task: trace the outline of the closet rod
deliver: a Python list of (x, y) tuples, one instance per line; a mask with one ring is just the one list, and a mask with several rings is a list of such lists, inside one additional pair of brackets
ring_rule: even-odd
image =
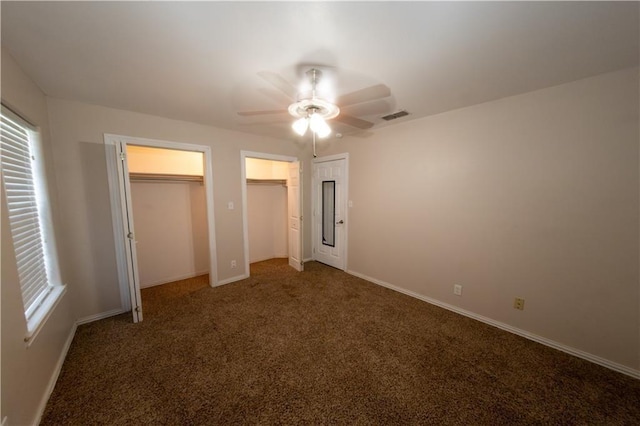
[(129, 176), (131, 181), (145, 181), (149, 182), (153, 181), (176, 182), (204, 182), (203, 176), (193, 175), (186, 175), (164, 174), (138, 173), (130, 173)]

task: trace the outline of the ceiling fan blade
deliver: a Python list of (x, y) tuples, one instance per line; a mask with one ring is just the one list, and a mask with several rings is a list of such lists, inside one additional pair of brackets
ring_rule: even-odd
[(358, 117), (371, 116), (373, 115), (378, 116), (383, 116), (393, 111), (393, 105), (390, 99), (378, 99), (369, 102), (351, 105), (342, 107), (341, 112)]
[(269, 88), (259, 88), (258, 91), (267, 97), (276, 102), (277, 105), (287, 105), (291, 103), (290, 98), (278, 90), (273, 89)]
[(354, 104), (366, 102), (390, 96), (392, 91), (384, 84), (379, 84), (373, 86), (352, 92), (339, 97), (336, 102), (338, 106), (342, 107)]
[(265, 80), (284, 93), (290, 99), (294, 101), (296, 100), (297, 93), (297, 89), (281, 76), (273, 72), (267, 71), (262, 71), (257, 74)]
[(251, 127), (272, 126), (285, 126), (290, 127), (290, 121), (288, 120), (269, 120), (267, 121), (249, 122), (237, 123), (238, 126), (245, 127)]
[(374, 126), (374, 123), (364, 120), (342, 113), (333, 119), (347, 125), (361, 129), (368, 129)]
[(262, 115), (277, 114), (288, 113), (288, 110), (284, 109), (280, 109), (282, 110), (269, 110), (247, 111), (241, 111), (237, 112), (238, 115), (243, 116), (253, 116)]

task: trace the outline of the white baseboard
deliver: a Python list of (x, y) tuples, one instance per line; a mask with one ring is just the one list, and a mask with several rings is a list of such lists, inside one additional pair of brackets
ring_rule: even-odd
[(192, 278), (209, 273), (208, 269), (203, 271), (198, 271), (186, 274), (183, 274), (176, 276), (149, 283), (140, 284), (140, 289), (147, 288), (157, 286), (169, 283), (176, 281)]
[(309, 258), (307, 258), (303, 259), (304, 264), (305, 263), (310, 262), (315, 260), (311, 257)]
[[(36, 421), (35, 424), (39, 424), (49, 399), (53, 391), (61, 371), (63, 365), (72, 342), (77, 328), (77, 324), (73, 324), (73, 325), (62, 349), (55, 366), (54, 371), (50, 379), (45, 393), (38, 408)], [(2, 426), (6, 426), (9, 422), (6, 416), (2, 422)]]
[(640, 379), (640, 371), (606, 359), (537, 335), (529, 332), (492, 319), (428, 297), (419, 294), (348, 269), (347, 273), (373, 283), (404, 294), (459, 314), (479, 321), (525, 338), (586, 360), (610, 369), (638, 379)]
[(250, 259), (250, 264), (264, 261), (268, 260), (277, 259), (287, 259), (288, 257), (288, 255), (276, 255), (272, 256), (263, 258), (255, 259)]
[(249, 278), (249, 274), (242, 274), (244, 275), (240, 275), (221, 280), (217, 282), (216, 286), (219, 286), (227, 284)]
[(76, 321), (76, 326), (96, 321), (127, 312), (127, 311), (121, 308), (117, 308), (112, 310), (97, 314), (81, 318)]

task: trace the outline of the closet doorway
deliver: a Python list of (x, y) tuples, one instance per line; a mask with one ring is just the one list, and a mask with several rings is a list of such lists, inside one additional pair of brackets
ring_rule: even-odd
[(243, 217), (244, 241), (244, 255), (246, 276), (250, 276), (250, 263), (276, 258), (288, 258), (290, 266), (299, 271), (303, 271), (302, 250), (302, 193), (300, 164), (296, 158), (269, 154), (241, 151), (242, 175)]
[[(133, 214), (136, 230), (135, 235), (140, 286), (141, 290), (160, 285), (177, 286), (176, 282), (209, 274), (209, 254), (204, 181), (204, 161), (202, 152), (187, 151), (132, 145), (127, 145), (127, 154)], [(205, 276), (198, 281), (207, 281)], [(142, 291), (143, 304), (145, 295)]]
[(105, 135), (105, 144), (116, 248), (116, 253), (123, 309), (132, 311), (133, 322), (141, 321), (143, 304), (140, 289), (196, 276), (205, 273), (209, 274), (208, 285), (215, 286), (217, 281), (214, 218), (213, 213), (212, 164), (210, 147), (113, 135)]

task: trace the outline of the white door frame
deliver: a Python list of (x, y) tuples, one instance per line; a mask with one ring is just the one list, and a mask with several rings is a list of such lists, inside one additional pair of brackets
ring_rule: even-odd
[[(276, 161), (289, 162), (297, 162), (300, 160), (296, 157), (241, 150), (241, 177), (242, 199), (243, 230), (244, 246), (245, 274), (239, 279), (244, 279), (250, 277), (249, 241), (248, 232), (247, 190), (246, 175), (246, 159), (251, 158)], [(303, 200), (300, 198), (300, 211), (303, 211)], [(303, 254), (303, 245), (300, 250)], [(302, 181), (300, 183), (302, 186)]]
[(133, 290), (130, 286), (137, 284), (139, 289), (139, 283), (130, 282), (128, 275), (127, 258), (125, 235), (126, 210), (122, 203), (123, 191), (130, 193), (130, 188), (124, 187), (124, 183), (118, 173), (118, 155), (115, 148), (121, 143), (158, 148), (162, 148), (189, 151), (202, 152), (204, 159), (204, 181), (208, 227), (210, 283), (212, 287), (218, 285), (217, 268), (217, 256), (215, 230), (212, 161), (211, 150), (210, 146), (126, 136), (110, 134), (104, 134), (104, 138), (111, 206), (118, 276), (122, 308), (126, 311), (131, 310), (132, 306), (130, 294)]
[(316, 254), (315, 250), (317, 241), (317, 236), (315, 231), (318, 218), (316, 213), (321, 206), (317, 206), (317, 195), (316, 174), (315, 165), (319, 163), (338, 160), (345, 160), (344, 192), (343, 199), (345, 208), (344, 215), (344, 230), (343, 235), (344, 239), (343, 246), (344, 266), (342, 270), (347, 271), (348, 259), (348, 238), (349, 220), (348, 216), (349, 208), (349, 198), (348, 194), (349, 186), (349, 152), (321, 157), (317, 157), (313, 159), (312, 170), (312, 230), (312, 245), (313, 259), (316, 260)]

